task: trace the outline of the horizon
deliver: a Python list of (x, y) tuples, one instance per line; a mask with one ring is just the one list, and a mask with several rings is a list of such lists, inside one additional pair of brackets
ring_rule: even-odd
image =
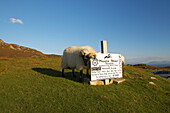
[(89, 0), (83, 1), (75, 0), (71, 1), (67, 0), (58, 0), (32, 1), (34, 0), (26, 1), (18, 1), (20, 0), (13, 1), (7, 0), (5, 1), (0, 1), (0, 39), (7, 43), (12, 43), (31, 48), (35, 49), (42, 52), (46, 54), (53, 54), (62, 55), (64, 49), (70, 46), (84, 46), (88, 45), (94, 48), (98, 52), (100, 52), (100, 41), (107, 40), (108, 48), (108, 53), (119, 53), (125, 56), (125, 62), (130, 64), (139, 62), (144, 63), (155, 61), (170, 61), (170, 45), (169, 47), (170, 39), (170, 6), (170, 0), (153, 0), (149, 1), (145, 0), (138, 1), (132, 0), (127, 1), (125, 0), (117, 1), (119, 0), (109, 0), (105, 1), (101, 0)]

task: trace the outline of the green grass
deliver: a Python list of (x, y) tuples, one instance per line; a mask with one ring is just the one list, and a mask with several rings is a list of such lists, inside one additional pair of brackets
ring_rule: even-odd
[[(0, 60), (0, 113), (14, 112), (15, 113), (21, 112), (36, 113), (41, 113), (45, 112), (47, 113), (76, 112), (74, 113), (81, 112), (87, 113), (88, 112), (94, 113), (105, 112), (116, 112), (120, 113), (129, 112), (134, 112), (139, 113), (143, 112), (162, 113), (166, 113), (170, 112), (170, 89), (169, 80), (149, 73), (153, 70), (148, 70), (126, 66), (124, 68), (124, 77), (126, 81), (117, 85), (113, 84), (106, 86), (91, 86), (86, 83), (82, 83), (78, 82), (78, 79), (72, 77), (71, 71), (67, 69), (65, 78), (61, 77), (61, 69), (60, 65), (61, 61), (61, 58), (19, 58), (9, 59), (5, 58)], [(150, 86), (149, 82), (153, 82), (158, 86), (151, 85)], [(156, 80), (149, 79), (155, 76)]]

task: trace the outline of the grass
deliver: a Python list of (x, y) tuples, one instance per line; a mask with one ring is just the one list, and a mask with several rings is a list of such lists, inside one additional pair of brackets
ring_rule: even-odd
[[(106, 86), (91, 86), (86, 83), (82, 83), (78, 82), (78, 79), (72, 77), (71, 71), (67, 69), (65, 78), (61, 77), (61, 69), (60, 64), (61, 62), (61, 58), (0, 58), (0, 112), (5, 113), (7, 112), (12, 113), (10, 112), (19, 113), (17, 112), (39, 113), (48, 112), (46, 113), (76, 112), (85, 113), (89, 112), (93, 113), (104, 112), (116, 112), (120, 113), (129, 112), (139, 112), (166, 113), (170, 112), (170, 91), (169, 80), (149, 73), (154, 70), (136, 68), (128, 66), (124, 66), (124, 78), (127, 80), (119, 85), (113, 84)], [(149, 84), (149, 82), (154, 82), (156, 86)], [(157, 79), (153, 80), (149, 77), (154, 77)]]

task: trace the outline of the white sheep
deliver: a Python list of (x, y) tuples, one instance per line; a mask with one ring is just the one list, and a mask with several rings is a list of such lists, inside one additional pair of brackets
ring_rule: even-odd
[[(96, 52), (92, 47), (88, 46), (71, 46), (73, 47), (69, 47), (64, 50), (63, 54), (62, 63), (61, 61), (62, 72), (62, 76), (64, 76), (64, 69), (72, 69), (73, 74), (74, 76), (74, 69), (75, 69), (79, 70), (81, 74), (80, 79), (82, 75), (82, 70), (85, 69), (90, 69), (90, 59), (92, 58), (96, 58), (96, 54), (95, 54)], [(87, 73), (88, 75), (88, 70)]]

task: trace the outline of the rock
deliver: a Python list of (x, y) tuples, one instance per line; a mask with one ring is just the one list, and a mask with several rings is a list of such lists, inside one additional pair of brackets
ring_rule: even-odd
[(104, 81), (98, 81), (100, 80), (96, 81), (90, 81), (90, 85), (104, 85)]
[(139, 77), (140, 81), (141, 80), (145, 79), (143, 77)]
[(116, 79), (111, 79), (111, 82), (114, 81), (112, 82), (118, 84), (124, 82), (126, 80), (122, 78), (118, 78)]
[(109, 84), (109, 79), (105, 79), (105, 85), (109, 85), (110, 83)]
[(14, 49), (15, 51), (15, 49), (12, 45), (8, 46), (11, 48), (9, 49)]
[(22, 49), (18, 47), (17, 50), (21, 51), (20, 50)]
[(151, 77), (150, 79), (157, 79), (155, 77)]
[(157, 87), (157, 86), (154, 82), (150, 82), (148, 83)]

